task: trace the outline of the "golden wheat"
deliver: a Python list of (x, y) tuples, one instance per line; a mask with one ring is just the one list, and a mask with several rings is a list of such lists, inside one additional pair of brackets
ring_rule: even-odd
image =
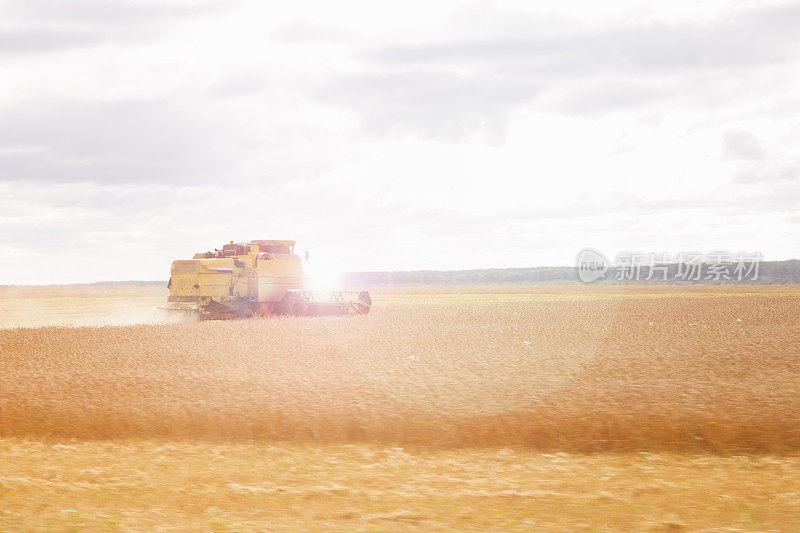
[(370, 444), (307, 445), (249, 441), (205, 442), (169, 439), (104, 441), (0, 439), (0, 530), (7, 532), (53, 531), (216, 531), (220, 532), (307, 531), (343, 532), (364, 531), (610, 531), (670, 532), (681, 531), (799, 531), (800, 520), (800, 456), (722, 456), (710, 454), (663, 454), (641, 453), (604, 454), (532, 453), (527, 449), (502, 448), (414, 450)]
[(697, 294), (693, 299), (676, 296), (580, 298), (493, 302), (489, 297), (461, 304), (402, 304), (378, 306), (366, 317), (278, 318), (182, 324), (71, 328), (51, 327), (0, 330), (0, 432), (1, 436), (242, 438), (323, 442), (386, 442), (430, 446), (469, 446), (522, 445), (543, 449), (580, 450), (637, 450), (788, 451), (800, 449), (800, 328), (800, 296), (779, 294), (715, 296)]

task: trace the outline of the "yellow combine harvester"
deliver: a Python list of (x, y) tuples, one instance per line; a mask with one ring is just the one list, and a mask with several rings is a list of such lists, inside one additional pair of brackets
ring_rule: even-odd
[(317, 315), (367, 314), (372, 306), (368, 291), (353, 292), (337, 291), (325, 293), (303, 290), (303, 274), (300, 258), (294, 254), (295, 240), (254, 240), (247, 243), (230, 243), (213, 252), (195, 254), (192, 260), (177, 260), (172, 263), (171, 276), (168, 285), (170, 292), (167, 303), (161, 309), (198, 315), (202, 319), (218, 319), (277, 314), (302, 316)]

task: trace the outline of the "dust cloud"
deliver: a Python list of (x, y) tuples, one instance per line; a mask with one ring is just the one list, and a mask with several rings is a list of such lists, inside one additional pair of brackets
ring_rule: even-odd
[(48, 287), (0, 287), (0, 328), (56, 326), (74, 327), (89, 326), (112, 326), (146, 324), (161, 324), (196, 320), (196, 317), (182, 313), (172, 314), (157, 308), (166, 302), (167, 291), (161, 287), (58, 286)]

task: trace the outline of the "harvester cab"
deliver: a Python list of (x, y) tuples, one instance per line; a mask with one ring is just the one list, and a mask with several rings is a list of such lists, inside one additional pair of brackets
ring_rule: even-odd
[(256, 315), (330, 315), (367, 314), (372, 306), (368, 291), (337, 291), (323, 292), (303, 290), (303, 273), (300, 257), (294, 254), (295, 240), (254, 240), (247, 243), (229, 243), (212, 252), (198, 253), (190, 260), (173, 261), (168, 286), (170, 293), (164, 310), (198, 315), (202, 319), (215, 319), (245, 317)]

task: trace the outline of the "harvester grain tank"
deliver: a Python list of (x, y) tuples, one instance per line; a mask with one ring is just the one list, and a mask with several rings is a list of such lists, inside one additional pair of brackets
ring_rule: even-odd
[(230, 243), (212, 252), (195, 254), (192, 260), (177, 260), (173, 262), (168, 287), (170, 291), (167, 304), (160, 308), (169, 311), (196, 314), (202, 319), (220, 319), (274, 314), (303, 316), (320, 315), (367, 314), (372, 306), (368, 291), (333, 291), (327, 292), (307, 291), (303, 289), (303, 274), (300, 258), (294, 254), (295, 240), (254, 240), (247, 243)]

